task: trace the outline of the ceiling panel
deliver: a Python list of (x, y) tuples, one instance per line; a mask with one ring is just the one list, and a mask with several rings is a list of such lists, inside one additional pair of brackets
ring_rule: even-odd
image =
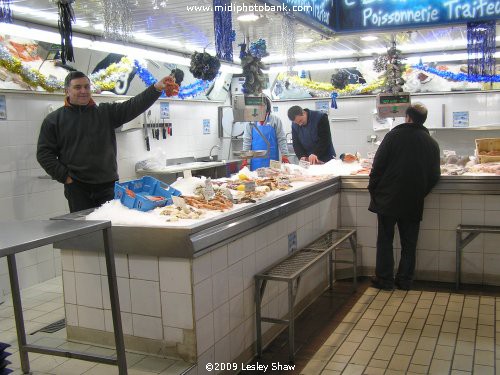
[[(214, 43), (213, 16), (210, 11), (188, 11), (187, 6), (200, 5), (211, 6), (212, 0), (165, 0), (165, 6), (154, 9), (155, 0), (123, 0), (131, 9), (133, 32), (147, 35), (146, 40), (132, 37), (131, 41), (188, 54), (195, 50), (206, 50), (213, 53), (215, 49)], [(308, 44), (295, 44), (296, 60), (330, 60), (342, 57), (344, 52), (349, 51), (351, 57), (366, 57), (385, 50), (391, 43), (392, 38), (396, 39), (398, 45), (405, 53), (422, 52), (422, 45), (425, 52), (461, 49), (465, 49), (466, 25), (455, 25), (439, 28), (414, 30), (377, 34), (379, 40), (368, 42), (360, 41), (360, 35), (338, 35), (331, 37), (325, 37), (294, 20), (296, 37), (308, 36), (314, 40)], [(245, 39), (252, 41), (261, 38), (266, 40), (270, 56), (267, 62), (279, 62), (283, 60), (282, 14), (269, 12), (261, 15), (258, 21), (251, 23), (243, 23), (236, 20), (237, 13), (233, 12), (233, 27), (236, 32), (236, 41), (233, 45), (234, 57), (239, 55), (239, 44)], [(57, 5), (49, 0), (12, 0), (11, 6), (15, 19), (44, 24), (57, 27)], [(104, 13), (103, 1), (94, 0), (84, 1), (77, 1), (73, 4), (76, 20), (73, 31), (87, 34), (103, 36)], [(233, 0), (231, 4), (242, 4), (244, 0)], [(244, 4), (249, 5), (251, 1), (246, 0)]]

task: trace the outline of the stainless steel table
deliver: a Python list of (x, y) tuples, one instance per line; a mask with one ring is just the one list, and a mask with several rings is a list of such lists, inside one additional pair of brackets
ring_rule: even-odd
[[(27, 221), (4, 223), (0, 226), (0, 257), (6, 256), (7, 258), (14, 310), (19, 350), (22, 371), (26, 374), (30, 373), (28, 352), (33, 352), (109, 364), (114, 364), (118, 366), (120, 375), (127, 375), (127, 370), (116, 277), (111, 231), (111, 221), (87, 221), (41, 220), (39, 221)], [(116, 358), (60, 349), (27, 344), (26, 337), (16, 263), (15, 254), (60, 241), (88, 234), (97, 231), (102, 231), (107, 270), (116, 349)]]

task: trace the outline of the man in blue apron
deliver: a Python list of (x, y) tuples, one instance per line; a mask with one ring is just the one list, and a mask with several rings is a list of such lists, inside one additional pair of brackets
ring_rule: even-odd
[[(262, 167), (269, 167), (271, 160), (280, 160), (280, 151), (282, 163), (289, 163), (287, 156), (288, 149), (285, 134), (281, 120), (271, 112), (271, 102), (269, 98), (265, 97), (266, 107), (266, 114), (263, 120), (256, 123), (259, 129), (262, 134), (270, 144), (269, 154), (262, 158), (254, 158), (250, 159), (250, 169), (253, 171)], [(243, 151), (256, 150), (267, 150), (267, 145), (265, 141), (253, 125), (249, 121), (246, 125), (243, 138)], [(247, 166), (249, 162), (245, 159), (242, 163), (242, 167)]]
[(317, 111), (307, 109), (303, 109), (299, 106), (292, 106), (288, 111), (288, 117), (292, 122), (292, 137), (294, 150), (299, 160), (304, 160), (314, 164), (321, 164), (327, 162), (336, 156), (332, 141), (329, 122), (327, 114)]

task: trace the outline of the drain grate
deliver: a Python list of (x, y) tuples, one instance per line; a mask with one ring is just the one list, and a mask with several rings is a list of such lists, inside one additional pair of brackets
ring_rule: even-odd
[(65, 319), (61, 319), (42, 328), (30, 334), (32, 335), (38, 332), (51, 333), (53, 333), (62, 329), (66, 327)]

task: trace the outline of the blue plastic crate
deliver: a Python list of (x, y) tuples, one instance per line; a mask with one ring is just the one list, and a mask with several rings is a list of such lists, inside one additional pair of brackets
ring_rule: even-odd
[[(115, 199), (119, 199), (124, 206), (142, 211), (148, 211), (157, 207), (161, 207), (172, 204), (172, 196), (180, 196), (182, 192), (150, 176), (145, 176), (140, 179), (127, 181), (122, 183), (116, 182), (115, 185)], [(147, 198), (147, 196), (163, 197), (165, 199), (157, 200), (152, 200)], [(135, 196), (131, 196), (127, 194), (127, 189), (134, 193)]]

